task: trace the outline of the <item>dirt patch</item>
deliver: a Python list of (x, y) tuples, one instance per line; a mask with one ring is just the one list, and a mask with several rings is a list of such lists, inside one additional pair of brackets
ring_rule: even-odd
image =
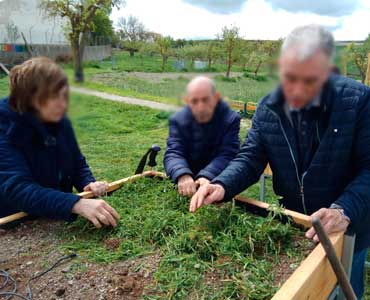
[[(154, 83), (158, 83), (164, 80), (174, 80), (182, 78), (189, 80), (195, 77), (200, 75), (205, 76), (212, 78), (219, 76), (223, 76), (226, 74), (221, 72), (207, 73), (193, 73), (181, 72), (157, 73), (135, 72), (122, 72), (118, 73), (104, 73), (93, 75), (92, 78), (95, 82), (102, 78), (110, 78), (114, 77), (117, 78), (128, 77), (132, 77)], [(242, 75), (244, 73), (238, 72), (232, 72), (229, 77), (237, 77)]]
[[(87, 263), (81, 256), (69, 261), (32, 283), (34, 299), (46, 300), (67, 299), (71, 300), (86, 299), (117, 300), (125, 299), (129, 300), (141, 298), (147, 286), (151, 285), (154, 273), (158, 266), (160, 259), (159, 252), (145, 257), (133, 260), (121, 261), (109, 264), (103, 264)], [(63, 229), (65, 223), (44, 220), (29, 222), (13, 229), (0, 232), (0, 269), (6, 270), (18, 283), (18, 293), (25, 294), (25, 285), (28, 279), (37, 273), (49, 267), (65, 254), (58, 248), (63, 241), (57, 238), (54, 233)], [(111, 239), (106, 241), (105, 245), (111, 249), (117, 250), (120, 240)]]

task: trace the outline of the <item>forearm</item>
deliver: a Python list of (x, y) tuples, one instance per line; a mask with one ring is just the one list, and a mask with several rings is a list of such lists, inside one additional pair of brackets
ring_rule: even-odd
[(342, 194), (335, 202), (335, 203), (343, 208), (345, 213), (349, 218), (352, 221), (350, 222), (355, 224), (362, 221), (362, 219), (370, 213), (370, 170), (363, 170), (346, 188)]
[(0, 195), (6, 205), (20, 211), (23, 211), (31, 215), (42, 216), (59, 219), (68, 220), (73, 219), (72, 210), (73, 206), (80, 198), (79, 196), (71, 193), (65, 193), (49, 188), (45, 188), (35, 183), (25, 181), (12, 184), (10, 181), (5, 182), (7, 187), (5, 191), (4, 185), (0, 186)]

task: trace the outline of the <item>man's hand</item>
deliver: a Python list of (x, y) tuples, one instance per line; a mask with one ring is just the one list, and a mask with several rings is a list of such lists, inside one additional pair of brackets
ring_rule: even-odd
[(201, 177), (197, 179), (195, 183), (198, 185), (196, 186), (202, 186), (206, 184), (209, 184), (210, 182), (209, 180), (203, 177)]
[(84, 187), (84, 191), (86, 192), (91, 191), (94, 195), (95, 196), (102, 196), (106, 194), (109, 186), (107, 182), (105, 181), (95, 181), (97, 182), (93, 182)]
[(184, 175), (180, 177), (178, 181), (178, 191), (181, 196), (193, 196), (197, 189), (196, 183), (195, 183), (193, 178), (189, 175)]
[(209, 205), (209, 204), (223, 200), (225, 194), (225, 190), (224, 189), (221, 185), (217, 184), (204, 184), (206, 185), (202, 185), (192, 198), (190, 204), (190, 209), (189, 207), (190, 212), (194, 212), (198, 209), (204, 205)]
[(82, 198), (73, 206), (72, 212), (81, 216), (87, 219), (93, 223), (96, 228), (101, 228), (103, 225), (117, 227), (117, 222), (120, 218), (120, 217), (116, 210), (109, 205), (103, 200), (99, 199), (86, 199)]
[[(315, 217), (315, 216), (319, 218), (323, 226), (326, 233), (329, 234), (337, 232), (346, 231), (347, 227), (348, 227), (350, 222), (343, 215), (338, 209), (322, 208), (316, 212), (311, 215), (311, 217)], [(306, 233), (306, 238), (312, 239), (316, 242), (320, 241), (319, 240), (314, 228), (312, 226)]]

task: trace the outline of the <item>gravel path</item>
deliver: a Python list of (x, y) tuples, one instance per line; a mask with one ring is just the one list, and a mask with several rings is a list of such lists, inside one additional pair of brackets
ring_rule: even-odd
[(179, 106), (168, 104), (161, 103), (153, 101), (146, 100), (135, 98), (116, 95), (104, 92), (101, 92), (81, 87), (71, 87), (71, 91), (86, 95), (98, 97), (104, 99), (118, 102), (122, 102), (128, 104), (143, 106), (164, 111), (168, 111), (172, 112), (177, 111), (182, 108)]

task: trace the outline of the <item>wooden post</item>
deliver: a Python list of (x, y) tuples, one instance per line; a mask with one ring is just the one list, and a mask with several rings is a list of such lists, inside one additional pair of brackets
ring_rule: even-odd
[(370, 86), (370, 53), (368, 53), (368, 56), (367, 69), (365, 83), (366, 85)]
[(8, 76), (10, 72), (5, 66), (5, 64), (4, 66), (1, 62), (0, 65), (0, 67)]
[(347, 54), (343, 54), (342, 57), (343, 70), (342, 71), (343, 76), (347, 76), (348, 70), (348, 61)]

